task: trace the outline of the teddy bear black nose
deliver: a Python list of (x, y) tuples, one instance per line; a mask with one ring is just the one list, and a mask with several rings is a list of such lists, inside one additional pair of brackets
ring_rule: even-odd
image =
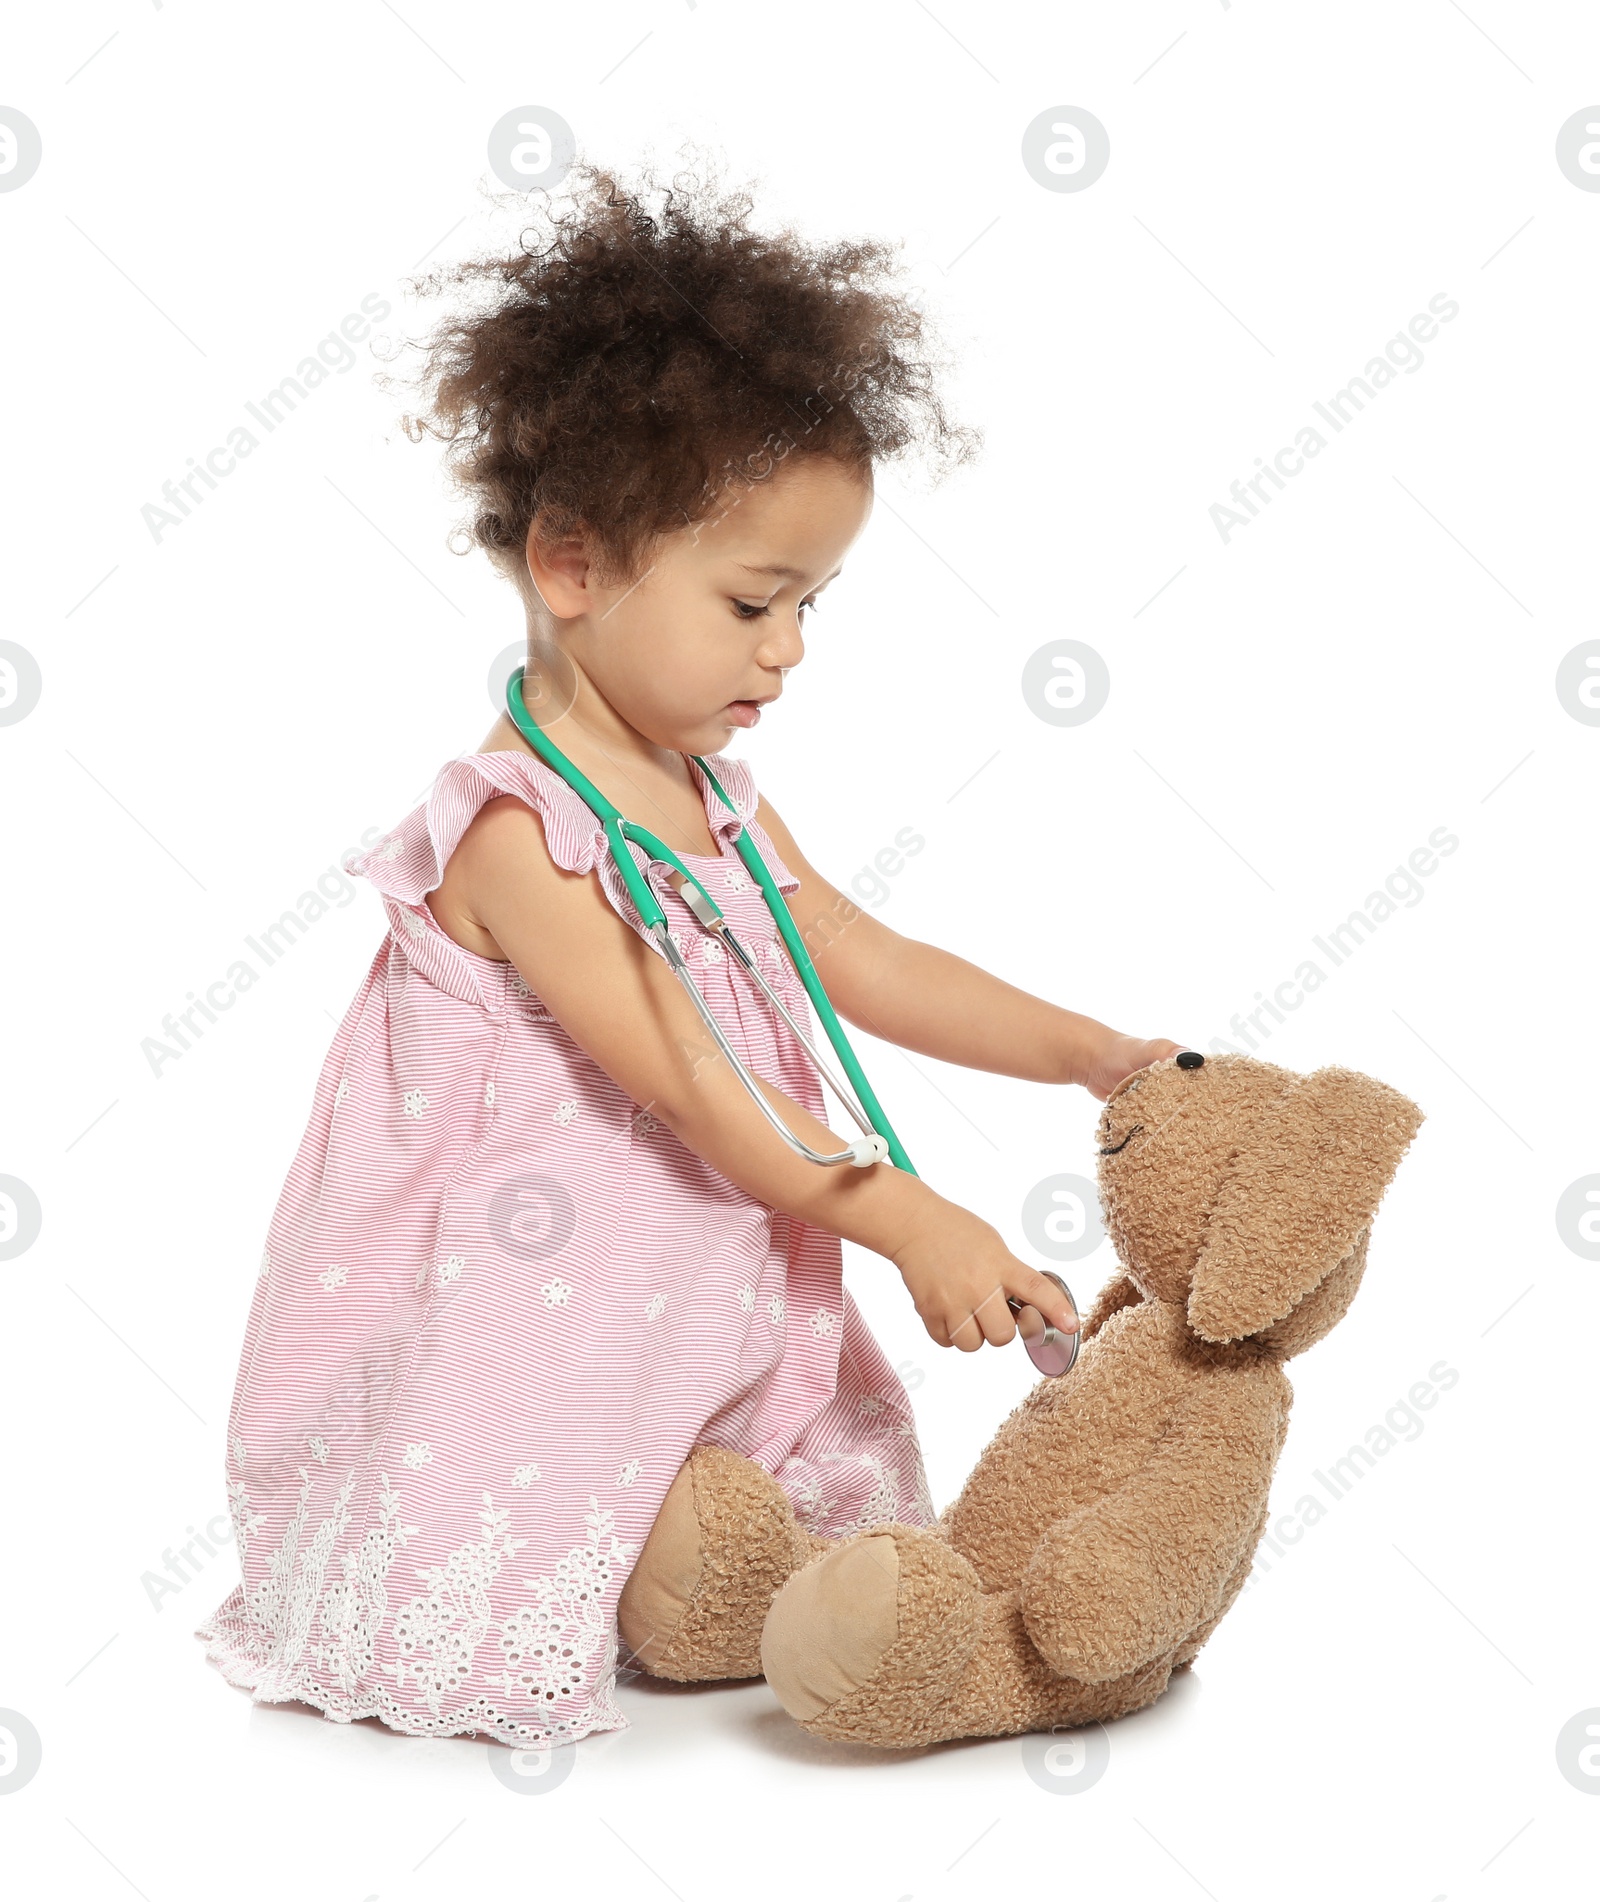
[(1175, 1058), (1177, 1066), (1187, 1070), (1191, 1070), (1202, 1066), (1204, 1062), (1204, 1054), (1191, 1050), (1178, 1053)]

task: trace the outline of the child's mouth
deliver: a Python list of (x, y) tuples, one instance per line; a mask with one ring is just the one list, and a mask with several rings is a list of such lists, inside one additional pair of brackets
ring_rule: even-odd
[(724, 710), (733, 725), (744, 728), (754, 727), (759, 721), (761, 714), (760, 704), (752, 700), (740, 700), (729, 703)]

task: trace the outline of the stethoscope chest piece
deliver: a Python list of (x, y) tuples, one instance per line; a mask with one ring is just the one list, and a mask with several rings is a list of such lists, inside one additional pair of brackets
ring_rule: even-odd
[[(1074, 1365), (1078, 1354), (1081, 1332), (1063, 1333), (1048, 1323), (1038, 1310), (1009, 1296), (1008, 1304), (1018, 1319), (1018, 1327), (1030, 1360), (1041, 1373), (1053, 1377), (1066, 1374)], [(1040, 1270), (1060, 1288), (1077, 1312), (1077, 1305), (1064, 1279), (1050, 1270)]]

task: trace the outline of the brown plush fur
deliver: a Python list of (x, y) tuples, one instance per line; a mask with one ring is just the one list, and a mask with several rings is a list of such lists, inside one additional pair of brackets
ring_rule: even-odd
[(797, 1525), (788, 1496), (761, 1466), (713, 1443), (695, 1447), (672, 1483), (638, 1561), (626, 1581), (617, 1607), (623, 1658), (655, 1676), (682, 1682), (761, 1676), (760, 1632), (775, 1591), (795, 1570), (833, 1545)]
[(1321, 1338), (1346, 1312), (1364, 1270), (1372, 1216), (1423, 1116), (1411, 1101), (1377, 1080), (1333, 1066), (1304, 1077), (1256, 1059), (1219, 1055), (1190, 1070), (1168, 1060), (1135, 1073), (1112, 1094), (1100, 1119), (1102, 1208), (1122, 1265), (1086, 1316), (1079, 1362), (1067, 1377), (1041, 1380), (1003, 1424), (935, 1529), (888, 1524), (834, 1543), (803, 1532), (770, 1474), (720, 1447), (697, 1447), (674, 1485), (622, 1595), (621, 1634), (652, 1673), (685, 1679), (764, 1674), (792, 1716), (815, 1735), (890, 1748), (1113, 1719), (1151, 1704), (1199, 1651), (1241, 1590), (1267, 1516), (1268, 1487), (1286, 1434), (1292, 1391), (1281, 1363)]

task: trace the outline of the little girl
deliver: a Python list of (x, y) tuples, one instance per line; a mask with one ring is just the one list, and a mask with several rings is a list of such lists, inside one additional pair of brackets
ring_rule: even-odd
[[(348, 869), (381, 892), (390, 929), (335, 1037), (262, 1253), (232, 1404), (225, 1474), (244, 1581), (198, 1631), (213, 1662), (260, 1701), (303, 1700), (339, 1721), (371, 1715), (408, 1734), (480, 1733), (523, 1747), (628, 1727), (615, 1701), (618, 1597), (675, 1475), (699, 1443), (733, 1449), (776, 1477), (808, 1531), (835, 1538), (884, 1523), (935, 1523), (907, 1394), (841, 1283), (841, 1236), (893, 1261), (932, 1340), (967, 1351), (1014, 1340), (1009, 1294), (1069, 1332), (1079, 1321), (1055, 1284), (1010, 1254), (994, 1227), (893, 1165), (820, 1167), (795, 1153), (757, 1111), (645, 931), (592, 812), (503, 713), (480, 746), (443, 765), (425, 802)], [(803, 619), (839, 572), (871, 509), (873, 465), (919, 439), (960, 457), (970, 445), (932, 395), (917, 311), (881, 286), (890, 247), (868, 241), (817, 249), (748, 228), (749, 200), (672, 192), (655, 216), (606, 173), (583, 168), (548, 248), (459, 268), (494, 294), (433, 340), (433, 420), (474, 503), (473, 535), (519, 589), (527, 612), (526, 707), (600, 791), (691, 863), (800, 1023), (809, 1001), (763, 900), (732, 846), (742, 828), (770, 867), (840, 1016), (882, 1038), (948, 1061), (1107, 1095), (1125, 1075), (1182, 1047), (1120, 1035), (887, 928), (829, 885), (725, 744), (761, 719), (804, 654)], [(789, 1128), (816, 1149), (837, 1151), (816, 1073), (792, 1032), (694, 916), (661, 863), (647, 872), (709, 1005)], [(712, 756), (726, 806), (689, 755)]]

